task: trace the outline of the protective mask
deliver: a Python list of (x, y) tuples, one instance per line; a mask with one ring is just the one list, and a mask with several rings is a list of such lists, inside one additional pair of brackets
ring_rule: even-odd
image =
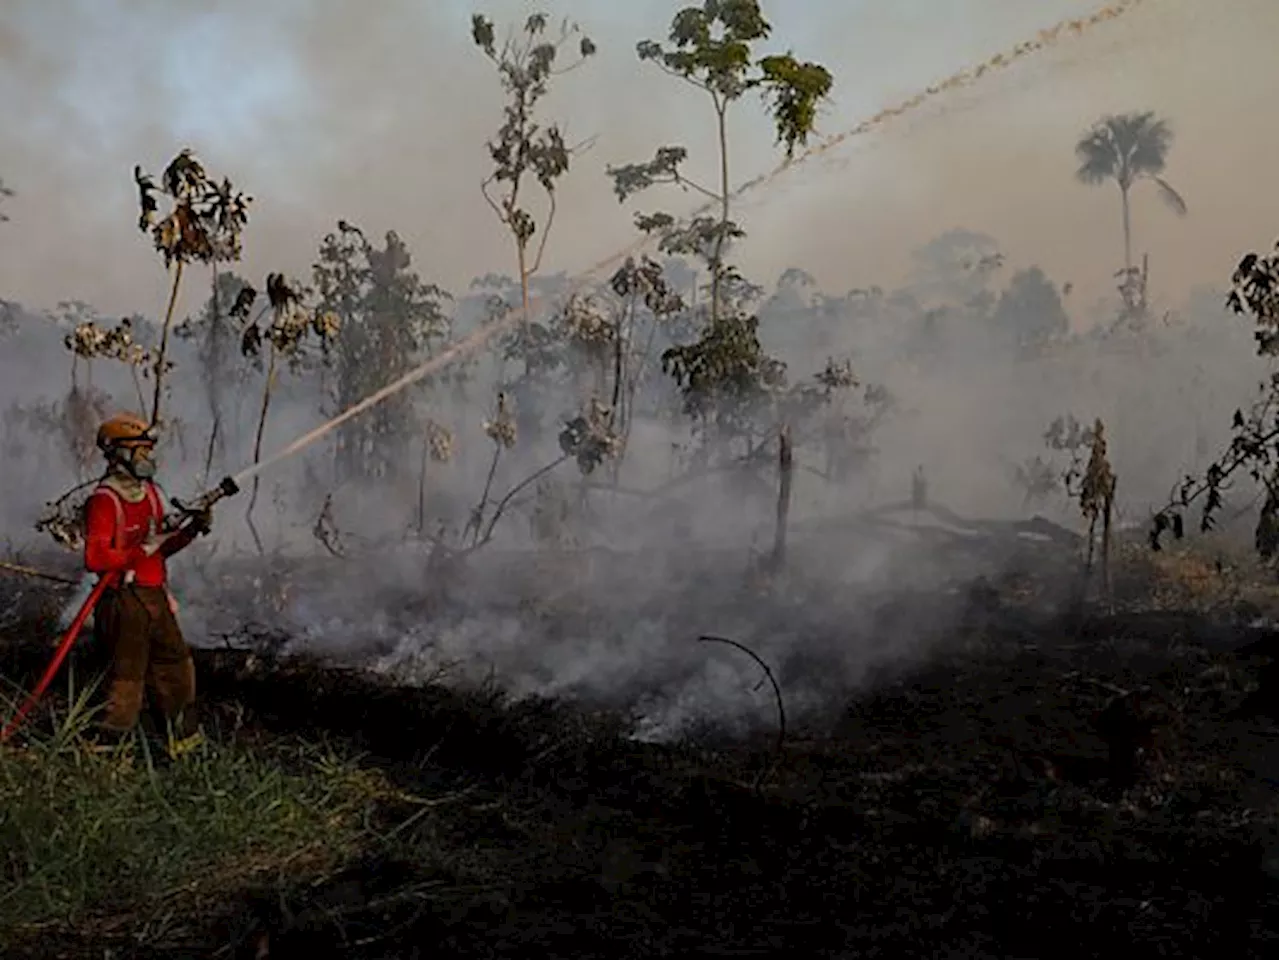
[(150, 453), (143, 448), (136, 448), (122, 457), (120, 461), (129, 474), (138, 480), (151, 480), (156, 474), (156, 465)]

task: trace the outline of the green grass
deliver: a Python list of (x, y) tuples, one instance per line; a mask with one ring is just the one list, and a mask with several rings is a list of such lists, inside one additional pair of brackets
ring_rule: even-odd
[[(0, 745), (0, 945), (59, 930), (152, 926), (229, 899), (251, 885), (321, 872), (352, 854), (369, 835), (379, 801), (396, 796), (379, 774), (361, 768), (355, 760), (314, 745), (291, 743), (252, 745), (209, 741), (197, 752), (164, 764), (156, 746), (141, 734), (107, 754), (90, 750), (79, 735), (89, 720), (85, 692), (39, 733), (33, 724), (23, 745)], [(6, 717), (14, 704), (0, 697)]]

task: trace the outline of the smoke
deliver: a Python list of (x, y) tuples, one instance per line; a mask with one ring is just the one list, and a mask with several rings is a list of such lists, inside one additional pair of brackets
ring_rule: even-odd
[[(821, 533), (824, 522), (906, 497), (912, 470), (924, 465), (932, 496), (966, 518), (1020, 515), (1013, 467), (1040, 452), (1046, 424), (1061, 413), (1106, 420), (1126, 518), (1137, 521), (1218, 442), (1255, 381), (1247, 325), (1224, 316), (1219, 292), (1240, 254), (1270, 242), (1276, 205), (1275, 5), (1169, 0), (1141, 4), (1121, 18), (893, 120), (743, 198), (735, 212), (750, 234), (736, 252), (745, 273), (771, 293), (783, 270), (799, 265), (816, 278), (789, 309), (780, 296), (762, 310), (762, 337), (802, 381), (832, 356), (851, 355), (860, 382), (849, 407), (867, 415), (866, 387), (885, 387), (893, 406), (867, 440), (874, 454), (853, 479), (829, 483), (819, 441), (801, 448), (794, 492), (793, 588), (767, 599), (740, 594), (748, 559), (770, 548), (775, 477), (765, 468), (751, 487), (727, 475), (687, 483), (675, 504), (643, 495), (691, 470), (688, 423), (652, 418), (637, 423), (618, 490), (585, 494), (570, 463), (519, 496), (461, 581), (441, 586), (420, 542), (400, 544), (418, 518), (417, 470), (376, 490), (332, 489), (332, 449), (323, 443), (266, 471), (257, 515), (271, 549), (316, 563), (273, 594), (281, 578), (252, 555), (239, 497), (219, 507), (218, 535), (173, 566), (193, 641), (212, 642), (256, 628), (294, 636), (292, 643), (420, 678), (446, 668), (473, 681), (492, 675), (511, 693), (566, 694), (634, 709), (644, 736), (667, 736), (705, 718), (771, 717), (771, 701), (749, 661), (692, 642), (703, 631), (746, 641), (785, 675), (789, 703), (819, 708), (832, 684), (855, 684), (878, 663), (922, 655), (957, 622), (956, 582), (1005, 560), (937, 559), (883, 526)], [(376, 237), (393, 228), (407, 241), (417, 271), (463, 299), (457, 314), (482, 312), (466, 288), (475, 275), (515, 271), (510, 243), (477, 189), (503, 103), (490, 65), (470, 44), (467, 8), (436, 4), (66, 3), (54, 18), (45, 4), (18, 0), (0, 14), (0, 93), (21, 104), (0, 147), (0, 176), (16, 191), (0, 229), (0, 295), (34, 310), (81, 298), (110, 315), (160, 311), (168, 280), (136, 222), (133, 164), (156, 171), (183, 145), (254, 197), (241, 273), (257, 283), (269, 269), (307, 277), (319, 240), (342, 217)], [(632, 212), (693, 206), (679, 191), (618, 205), (603, 174), (606, 165), (646, 159), (661, 144), (688, 145), (691, 177), (713, 180), (711, 108), (692, 90), (635, 59), (636, 40), (662, 37), (675, 6), (581, 2), (551, 7), (579, 22), (600, 48), (593, 61), (558, 81), (546, 107), (574, 140), (596, 138), (564, 182), (544, 274), (573, 273), (633, 241)], [(769, 48), (824, 62), (837, 80), (821, 129), (831, 134), (1067, 17), (1091, 13), (1091, 2), (832, 3), (775, 4)], [(1113, 320), (1121, 255), (1118, 196), (1074, 181), (1074, 139), (1100, 115), (1137, 109), (1170, 117), (1176, 136), (1167, 173), (1192, 210), (1180, 221), (1139, 185), (1133, 196), (1137, 250), (1149, 253), (1158, 325), (1141, 359), (1082, 343), (1028, 361), (969, 304), (978, 295), (998, 302), (1018, 270), (1043, 269), (1076, 335)], [(463, 525), (485, 482), (492, 448), (480, 428), (491, 414), (498, 363), (486, 357), (463, 392), (414, 391), (418, 413), (453, 428), (455, 462), (428, 465), (425, 533)], [(44, 502), (77, 478), (57, 437), (11, 416), (0, 521), (20, 541)], [(0, 407), (61, 400), (70, 360), (54, 327), (29, 315), (4, 342)], [(198, 382), (175, 378), (171, 409), (187, 428), (167, 446), (164, 479), (171, 494), (199, 488), (209, 424)], [(313, 379), (285, 377), (273, 405), (264, 449), (275, 451), (324, 420)], [(747, 99), (732, 124), (734, 182), (774, 167), (778, 155), (762, 113)], [(261, 377), (251, 372), (234, 390), (225, 472), (246, 465)], [(1006, 260), (988, 276), (937, 255), (936, 239), (959, 227), (975, 232)], [(502, 455), (494, 500), (558, 455), (553, 428), (541, 442)], [(373, 558), (332, 561), (311, 532), (327, 492), (348, 554), (373, 545)], [(534, 512), (567, 503), (564, 541), (532, 551)], [(890, 587), (932, 593), (912, 618), (876, 613)], [(96, 363), (93, 384), (128, 405), (134, 388), (118, 365)], [(821, 320), (809, 300), (877, 286), (883, 296), (843, 299)], [(575, 412), (583, 397), (566, 389), (546, 401), (550, 419)], [(190, 281), (178, 315), (196, 313), (209, 286)], [(483, 7), (501, 24), (523, 15), (527, 5), (505, 2)], [(1060, 497), (1039, 509), (1074, 525), (1070, 504)], [(178, 343), (178, 370), (195, 370), (194, 345)], [(1040, 307), (1010, 313), (1014, 325), (1036, 321)]]
[[(0, 273), (7, 296), (35, 305), (77, 296), (109, 312), (130, 312), (163, 302), (164, 280), (144, 239), (128, 237), (135, 197), (128, 173), (136, 162), (154, 170), (185, 143), (258, 198), (246, 245), (250, 275), (281, 268), (305, 273), (316, 240), (339, 217), (404, 236), (431, 278), (457, 290), (477, 273), (510, 261), (509, 244), (478, 193), (485, 141), (500, 121), (501, 98), (489, 64), (470, 46), (467, 11), (450, 6), (390, 2), (368, 10), (343, 4), (217, 5), (82, 3), (51, 11), (37, 1), (7, 4), (0, 92), (21, 105), (0, 148), (0, 172), (16, 190)], [(1277, 13), (1268, 5), (1238, 0), (1212, 6), (1178, 0), (1140, 5), (1124, 17), (853, 141), (833, 161), (849, 164), (838, 173), (805, 170), (760, 198), (743, 252), (749, 273), (769, 275), (797, 261), (833, 285), (895, 281), (909, 251), (950, 225), (978, 228), (1068, 275), (1091, 297), (1105, 290), (1118, 248), (1106, 258), (1082, 254), (1078, 238), (1115, 230), (1115, 197), (1073, 183), (1073, 137), (1102, 113), (1147, 108), (1173, 119), (1179, 138), (1168, 174), (1193, 204), (1194, 220), (1176, 223), (1150, 199), (1138, 202), (1137, 228), (1175, 296), (1222, 276), (1220, 262), (1273, 230), (1276, 93), (1269, 81)], [(598, 137), (563, 189), (549, 267), (576, 269), (631, 240), (630, 213), (610, 198), (603, 167), (645, 157), (664, 142), (689, 145), (695, 177), (712, 170), (709, 106), (678, 82), (635, 60), (635, 41), (663, 35), (670, 11), (658, 5), (621, 7), (583, 1), (554, 8), (580, 22), (601, 46), (596, 60), (559, 84), (548, 105), (576, 138)], [(834, 132), (1065, 17), (1089, 14), (1094, 4), (1062, 0), (1031, 7), (1003, 0), (947, 6), (812, 4), (774, 9), (775, 42), (827, 63), (838, 80), (822, 129)], [(745, 101), (733, 128), (735, 181), (774, 165), (772, 138), (755, 105)], [(485, 9), (508, 22), (525, 8), (506, 2)]]

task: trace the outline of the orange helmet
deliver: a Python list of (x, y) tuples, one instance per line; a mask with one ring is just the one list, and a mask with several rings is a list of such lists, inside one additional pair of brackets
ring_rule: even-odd
[(111, 417), (100, 425), (97, 435), (97, 446), (104, 452), (116, 447), (154, 446), (155, 438), (149, 424), (141, 418), (133, 414), (123, 413)]

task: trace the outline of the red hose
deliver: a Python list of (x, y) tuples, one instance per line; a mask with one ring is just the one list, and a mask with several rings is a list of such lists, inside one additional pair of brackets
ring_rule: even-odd
[(105, 589), (114, 581), (115, 577), (108, 575), (100, 578), (87, 598), (58, 645), (47, 669), (34, 689), (0, 733), (0, 744), (8, 740), (48, 688), (68, 654), (89, 616), (93, 611)]

